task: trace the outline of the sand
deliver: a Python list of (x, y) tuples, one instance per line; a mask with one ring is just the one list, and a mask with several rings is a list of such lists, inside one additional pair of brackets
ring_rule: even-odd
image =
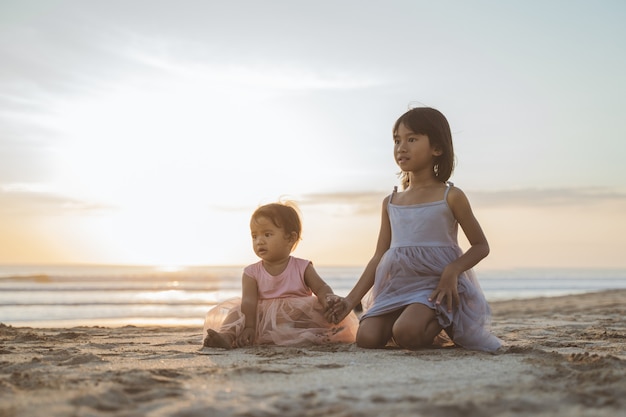
[(501, 352), (493, 354), (451, 348), (410, 351), (399, 349), (367, 350), (351, 345), (307, 347), (253, 347), (229, 351), (201, 346), (201, 328), (177, 327), (86, 327), (42, 329), (0, 325), (0, 416), (373, 416), (457, 416), (461, 417), (504, 416), (626, 416), (626, 290), (572, 296), (492, 303), (495, 332), (508, 346)]

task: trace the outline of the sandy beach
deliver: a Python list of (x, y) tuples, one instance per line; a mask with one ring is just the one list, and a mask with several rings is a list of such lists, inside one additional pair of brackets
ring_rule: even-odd
[(201, 347), (201, 327), (81, 327), (52, 329), (0, 326), (0, 416), (186, 416), (475, 416), (624, 416), (626, 408), (626, 290), (571, 296), (492, 303), (494, 333), (503, 339), (507, 346), (502, 352), (491, 354), (450, 348), (409, 351), (399, 349), (367, 350), (351, 345), (300, 347), (253, 347), (229, 351)]

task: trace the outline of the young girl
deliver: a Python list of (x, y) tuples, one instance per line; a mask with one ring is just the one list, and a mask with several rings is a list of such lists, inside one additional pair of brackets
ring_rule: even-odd
[[(438, 341), (447, 339), (442, 330), (457, 344), (468, 349), (495, 351), (501, 346), (501, 341), (490, 333), (490, 308), (471, 269), (490, 252), (488, 243), (464, 193), (448, 181), (454, 166), (453, 144), (449, 125), (443, 114), (433, 108), (414, 108), (401, 116), (393, 126), (394, 157), (402, 172), (403, 192), (395, 191), (383, 200), (382, 219), (376, 250), (358, 282), (346, 298), (335, 303), (330, 310), (336, 319), (340, 319), (353, 309), (368, 292), (356, 339), (357, 346), (368, 348), (382, 348), (392, 341), (402, 348), (415, 349), (428, 346)], [(457, 243), (458, 224), (462, 228), (471, 246), (464, 254)]]
[(245, 268), (242, 279), (242, 299), (229, 300), (216, 306), (207, 313), (204, 326), (204, 346), (229, 348), (261, 344), (292, 345), (342, 342), (353, 343), (359, 322), (354, 314), (349, 315), (339, 323), (333, 324), (329, 307), (339, 299), (317, 273), (310, 261), (290, 256), (301, 237), (301, 223), (297, 211), (289, 205), (275, 203), (259, 207), (252, 215), (250, 225), (253, 248), (260, 261)]

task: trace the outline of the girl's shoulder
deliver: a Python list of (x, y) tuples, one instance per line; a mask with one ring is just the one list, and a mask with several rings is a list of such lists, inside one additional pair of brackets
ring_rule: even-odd
[(299, 269), (304, 270), (310, 265), (312, 264), (312, 261), (305, 259), (293, 256), (291, 256), (291, 263)]
[(248, 276), (252, 278), (256, 278), (259, 274), (262, 268), (262, 261), (258, 261), (258, 262), (248, 265), (244, 268), (243, 273)]
[(453, 209), (469, 209), (470, 205), (469, 200), (464, 192), (464, 191), (450, 183), (446, 192), (446, 201), (449, 207)]
[(454, 183), (449, 182), (447, 185), (446, 195), (449, 196), (465, 195), (464, 194), (464, 192), (458, 187), (453, 184)]
[(457, 197), (461, 196), (465, 196), (465, 194), (462, 189), (454, 185), (453, 183), (449, 182), (447, 186), (447, 190), (446, 192), (447, 196)]

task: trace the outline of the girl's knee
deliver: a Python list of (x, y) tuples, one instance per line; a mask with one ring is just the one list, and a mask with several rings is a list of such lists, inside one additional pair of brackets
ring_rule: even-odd
[(374, 317), (362, 320), (359, 326), (356, 337), (356, 343), (358, 347), (373, 349), (384, 348), (391, 337), (391, 329), (393, 321), (386, 316)]
[(409, 349), (413, 350), (429, 346), (432, 342), (432, 340), (429, 341), (423, 334), (399, 333), (401, 334), (394, 334), (394, 340), (398, 346), (405, 349)]
[(370, 333), (358, 331), (356, 338), (356, 344), (358, 347), (370, 349), (377, 349), (382, 348), (386, 345), (387, 341), (382, 341), (378, 335), (374, 335)]
[(400, 347), (408, 349), (418, 349), (432, 345), (435, 336), (441, 331), (441, 327), (433, 311), (424, 306), (415, 304), (406, 308), (402, 316), (393, 324), (392, 333), (394, 340)]
[(432, 343), (432, 339), (428, 341), (429, 337), (425, 333), (414, 327), (398, 326), (393, 326), (393, 338), (397, 345), (406, 349), (416, 349), (428, 346)]

